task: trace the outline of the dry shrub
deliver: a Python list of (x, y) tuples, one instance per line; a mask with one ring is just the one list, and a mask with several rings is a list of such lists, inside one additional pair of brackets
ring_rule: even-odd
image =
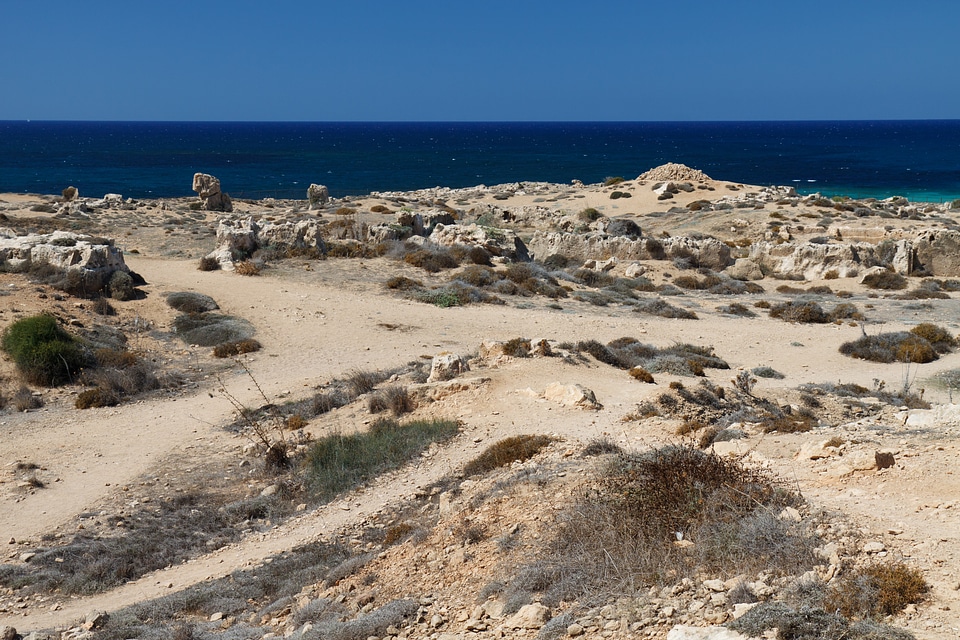
[(370, 211), (374, 213), (379, 213), (388, 214), (393, 212), (383, 205), (378, 204), (371, 207)]
[(825, 609), (836, 610), (842, 615), (849, 619), (866, 618), (878, 619), (899, 613), (909, 604), (920, 602), (930, 589), (919, 569), (912, 568), (901, 562), (878, 562), (860, 568), (842, 577), (828, 589)]
[(531, 340), (519, 337), (507, 341), (503, 346), (503, 352), (505, 355), (519, 358), (525, 358), (530, 357)]
[(260, 275), (261, 267), (251, 260), (244, 260), (234, 264), (234, 270), (238, 275), (249, 276), (255, 276)]
[(772, 306), (769, 311), (769, 316), (789, 322), (800, 323), (825, 323), (829, 322), (829, 317), (820, 306), (820, 305), (814, 302), (798, 302), (788, 301), (788, 302), (777, 304)]
[(403, 386), (396, 385), (387, 387), (370, 396), (368, 400), (368, 408), (371, 413), (381, 413), (385, 411), (390, 411), (393, 416), (398, 417), (404, 414), (412, 412), (416, 407), (414, 400), (410, 395), (407, 388)]
[(295, 414), (288, 417), (287, 418), (284, 425), (286, 429), (293, 431), (305, 428), (309, 422), (300, 414)]
[(505, 275), (489, 267), (478, 264), (473, 264), (466, 267), (456, 275), (456, 279), (476, 287), (487, 287), (496, 283), (504, 279)]
[(207, 295), (194, 292), (174, 292), (166, 295), (165, 299), (168, 305), (172, 308), (183, 313), (200, 313), (217, 310), (219, 307), (215, 300)]
[(694, 312), (670, 304), (659, 298), (652, 300), (646, 300), (638, 302), (634, 309), (635, 312), (666, 318), (677, 319), (688, 319), (695, 320), (699, 318)]
[(825, 280), (831, 280), (839, 278), (839, 271), (836, 269), (831, 269), (825, 272), (823, 276)]
[(924, 363), (931, 362), (939, 358), (939, 353), (930, 342), (918, 335), (907, 332), (891, 332), (878, 334), (873, 336), (864, 336), (855, 341), (843, 343), (839, 349), (841, 354), (868, 361), (884, 363), (901, 362)]
[(389, 378), (389, 374), (379, 371), (374, 371), (354, 370), (348, 376), (345, 381), (347, 387), (354, 397), (367, 393), (374, 390), (377, 384), (384, 381)]
[(388, 289), (400, 291), (406, 291), (423, 288), (423, 282), (403, 276), (395, 276), (388, 279), (383, 285)]
[(28, 387), (21, 386), (11, 399), (12, 405), (16, 411), (23, 412), (42, 407), (43, 403), (42, 399), (38, 396), (33, 394)]
[(796, 415), (785, 415), (770, 416), (763, 420), (760, 426), (761, 430), (765, 433), (777, 432), (782, 433), (799, 433), (808, 432), (818, 425), (818, 420), (812, 415), (805, 413), (800, 413)]
[(652, 384), (656, 384), (653, 375), (643, 367), (637, 366), (629, 369), (629, 374), (635, 379), (641, 382)]
[(442, 270), (456, 268), (459, 264), (449, 250), (441, 249), (432, 250), (428, 249), (419, 249), (406, 254), (403, 259), (407, 264), (421, 268), (430, 273), (436, 273)]
[(909, 332), (928, 341), (938, 353), (945, 353), (957, 346), (957, 339), (946, 329), (932, 323), (921, 323), (912, 328)]
[[(668, 446), (643, 453), (621, 455), (598, 480), (586, 488), (577, 503), (560, 513), (556, 535), (540, 558), (520, 571), (511, 589), (541, 592), (544, 602), (579, 599), (586, 603), (605, 602), (615, 594), (634, 593), (653, 585), (674, 584), (684, 577), (707, 574), (754, 574), (760, 570), (781, 576), (803, 571), (815, 564), (813, 540), (802, 524), (786, 522), (775, 516), (784, 507), (800, 504), (800, 497), (762, 470), (747, 468), (738, 459), (728, 459), (687, 446)], [(691, 546), (677, 545), (678, 538), (694, 542)]]
[(521, 435), (505, 438), (490, 446), (478, 456), (466, 464), (463, 470), (463, 476), (467, 477), (485, 473), (514, 462), (527, 460), (554, 441), (551, 437), (540, 435)]
[(198, 270), (203, 271), (212, 271), (219, 270), (221, 266), (218, 260), (211, 256), (204, 256), (199, 259), (198, 266)]
[(673, 280), (673, 284), (679, 287), (692, 290), (708, 290), (722, 283), (722, 279), (718, 276), (714, 274), (709, 274), (701, 278), (690, 275), (684, 275), (678, 276)]
[(384, 545), (389, 546), (400, 542), (408, 537), (414, 530), (414, 526), (406, 522), (401, 522), (386, 529), (384, 536)]
[(342, 206), (334, 211), (334, 215), (344, 216), (353, 215), (357, 214), (357, 210), (350, 207)]
[(120, 404), (120, 396), (113, 391), (100, 388), (93, 388), (82, 391), (77, 397), (74, 405), (78, 409), (96, 408), (114, 406)]
[(885, 270), (875, 272), (867, 275), (862, 279), (862, 283), (869, 288), (884, 290), (901, 290), (907, 287), (907, 279), (903, 276), (893, 271)]
[(214, 346), (213, 355), (218, 358), (234, 357), (238, 355), (259, 351), (263, 346), (257, 340), (250, 338), (246, 339), (223, 343)]
[(756, 317), (757, 314), (741, 303), (731, 303), (729, 305), (718, 307), (718, 312), (739, 317)]

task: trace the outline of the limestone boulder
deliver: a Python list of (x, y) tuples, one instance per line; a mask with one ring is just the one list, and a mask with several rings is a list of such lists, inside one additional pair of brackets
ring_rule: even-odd
[(520, 261), (525, 261), (529, 260), (526, 246), (512, 230), (486, 227), (475, 224), (466, 225), (437, 223), (429, 237), (429, 241), (439, 246), (475, 246), (482, 247), (494, 256), (500, 256)]
[(547, 386), (543, 394), (544, 398), (549, 401), (555, 402), (563, 406), (578, 408), (588, 410), (598, 410), (603, 407), (597, 400), (593, 391), (578, 384), (564, 384), (557, 382)]
[(268, 246), (293, 249), (316, 248), (321, 254), (327, 251), (321, 232), (322, 227), (319, 221), (304, 220), (296, 222), (272, 223), (261, 223), (251, 218), (241, 220), (221, 220), (218, 225), (217, 234), (217, 247), (207, 256), (218, 261), (224, 270), (233, 270), (235, 261), (246, 259), (257, 250)]
[(310, 210), (326, 204), (329, 202), (329, 193), (328, 189), (325, 185), (311, 184), (307, 190), (307, 198)]
[(666, 636), (667, 640), (750, 640), (749, 637), (727, 628), (719, 626), (699, 627), (684, 625), (677, 625), (670, 630)]
[(540, 603), (533, 603), (524, 606), (512, 616), (504, 622), (504, 627), (512, 629), (520, 629), (537, 630), (544, 626), (550, 619), (550, 609)]
[(431, 371), (427, 381), (429, 383), (451, 380), (470, 370), (469, 364), (465, 358), (457, 354), (451, 353), (440, 353), (432, 359)]
[(106, 284), (114, 272), (121, 271), (126, 273), (130, 271), (124, 261), (122, 250), (114, 245), (112, 240), (102, 239), (64, 231), (56, 231), (50, 234), (35, 234), (20, 236), (10, 229), (0, 229), (0, 261), (12, 267), (16, 268), (35, 263), (49, 264), (60, 269), (80, 271), (86, 280), (97, 288), (95, 283)]
[(198, 195), (203, 204), (203, 208), (208, 211), (232, 212), (232, 201), (229, 196), (221, 191), (221, 187), (219, 179), (209, 174), (195, 173), (193, 180), (193, 189)]

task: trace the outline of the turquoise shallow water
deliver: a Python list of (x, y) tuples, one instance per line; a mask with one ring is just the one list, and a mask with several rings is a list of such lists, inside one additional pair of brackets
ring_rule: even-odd
[(167, 197), (191, 195), (192, 174), (198, 171), (215, 174), (233, 197), (303, 197), (310, 182), (326, 184), (334, 196), (444, 186), (460, 187), (521, 181), (598, 182), (609, 176), (633, 177), (656, 165), (679, 161), (720, 179), (763, 185), (778, 184), (795, 185), (801, 192), (881, 198), (899, 194), (914, 200), (944, 201), (960, 198), (960, 120), (939, 121), (594, 123), (252, 123), (0, 122), (0, 192), (58, 193), (67, 185), (76, 185), (83, 195), (96, 196), (112, 192), (131, 197)]

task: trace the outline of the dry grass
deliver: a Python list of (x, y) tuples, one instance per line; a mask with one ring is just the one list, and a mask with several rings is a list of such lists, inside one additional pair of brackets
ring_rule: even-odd
[(415, 410), (417, 406), (405, 386), (395, 385), (382, 389), (371, 395), (368, 399), (368, 410), (372, 413), (380, 413), (388, 411), (394, 416), (397, 417)]
[(478, 456), (466, 464), (463, 470), (463, 476), (467, 477), (487, 473), (495, 469), (515, 462), (530, 459), (554, 440), (548, 436), (538, 435), (521, 435), (503, 439), (490, 446)]
[(243, 260), (234, 264), (234, 272), (239, 275), (248, 276), (256, 276), (260, 274), (261, 268), (257, 263), (251, 260)]
[(901, 290), (907, 287), (907, 279), (903, 276), (893, 271), (887, 270), (872, 273), (867, 275), (862, 279), (862, 283), (866, 286), (873, 289), (888, 290)]

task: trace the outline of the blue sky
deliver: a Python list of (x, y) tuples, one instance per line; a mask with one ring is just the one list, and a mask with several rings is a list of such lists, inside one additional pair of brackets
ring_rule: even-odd
[(960, 83), (956, 82), (960, 50), (954, 40), (960, 20), (960, 3), (953, 0), (874, 0), (792, 1), (774, 0), (577, 1), (340, 0), (336, 2), (296, 0), (88, 1), (6, 0), (0, 17), (0, 120), (139, 120), (418, 121), (919, 119), (960, 117)]

